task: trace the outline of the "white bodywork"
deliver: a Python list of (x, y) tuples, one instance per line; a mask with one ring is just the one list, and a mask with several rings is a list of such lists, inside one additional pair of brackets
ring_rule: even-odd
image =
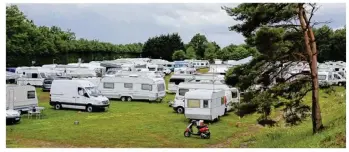
[(182, 67), (178, 68), (174, 68), (174, 74), (192, 74), (196, 73), (196, 69), (194, 68), (185, 67)]
[(225, 95), (226, 105), (227, 111), (231, 111), (233, 107), (233, 103), (239, 103), (240, 101), (240, 93), (238, 89), (236, 88), (229, 87), (228, 85), (220, 83), (212, 83), (192, 82), (185, 82), (179, 84), (178, 89), (176, 93), (174, 102), (172, 106), (175, 111), (177, 111), (177, 108), (182, 107), (184, 107), (184, 98), (185, 94), (189, 91), (196, 90), (223, 90)]
[[(105, 107), (109, 106), (109, 99), (104, 96), (100, 94), (100, 92), (94, 84), (89, 81), (85, 80), (54, 80), (52, 83), (50, 93), (50, 105), (54, 106), (55, 105), (60, 103), (63, 108), (80, 109), (85, 109), (87, 105), (91, 105), (94, 107)], [(83, 96), (86, 92), (87, 96)], [(81, 92), (78, 91), (80, 90)]]
[(138, 75), (134, 74), (132, 75), (117, 75), (113, 77), (106, 77), (102, 78), (100, 83), (98, 87), (102, 94), (109, 98), (114, 98), (119, 99), (122, 97), (131, 97), (132, 99), (143, 100), (147, 100), (152, 101), (164, 98), (166, 94), (165, 91), (165, 82), (163, 78), (154, 76), (146, 76), (138, 74)]
[(6, 109), (11, 109), (21, 111), (26, 111), (34, 107), (38, 106), (38, 101), (36, 92), (35, 87), (31, 86), (10, 85), (9, 85), (7, 85), (6, 88)]
[(197, 69), (202, 68), (208, 68), (209, 66), (209, 61), (207, 60), (183, 60), (186, 61), (190, 62), (193, 66), (193, 67)]
[(178, 85), (183, 82), (187, 82), (194, 79), (194, 76), (193, 75), (183, 74), (175, 74), (173, 75), (172, 75), (168, 83), (168, 93), (176, 93), (178, 89)]
[(322, 86), (340, 85), (345, 85), (346, 79), (341, 75), (337, 72), (320, 71), (319, 73), (318, 71), (318, 77), (319, 85)]
[(185, 94), (185, 104), (184, 102), (185, 108), (185, 117), (189, 119), (200, 120), (207, 120), (212, 121), (225, 114), (225, 110), (224, 95), (224, 91), (222, 90), (202, 90), (198, 89), (200, 90), (194, 90), (190, 91)]
[(16, 74), (20, 76), (19, 77), (17, 80), (17, 84), (20, 85), (29, 85), (38, 86), (42, 86), (43, 84), (44, 79), (48, 77), (53, 75), (57, 75), (58, 72), (55, 71), (47, 68), (37, 67), (18, 67), (20, 68), (16, 68)]

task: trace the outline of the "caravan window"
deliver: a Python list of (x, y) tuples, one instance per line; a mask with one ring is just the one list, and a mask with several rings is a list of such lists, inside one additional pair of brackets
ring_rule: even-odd
[(188, 100), (187, 105), (187, 107), (190, 108), (200, 108), (200, 100), (188, 99), (187, 102)]
[(170, 79), (169, 83), (170, 82), (171, 83), (175, 83), (177, 85), (180, 83), (186, 81), (183, 79), (179, 79), (173, 78), (175, 79)]
[(189, 89), (179, 89), (179, 91), (178, 91), (180, 96), (184, 96), (187, 91), (188, 93)]
[(105, 83), (107, 82), (103, 83), (103, 87), (106, 89), (114, 89), (114, 83)]
[(326, 80), (326, 75), (318, 75), (318, 79), (321, 80)]
[(155, 68), (148, 68), (150, 72), (151, 71), (155, 71), (157, 69)]
[(208, 105), (208, 100), (203, 100), (203, 108), (209, 108)]
[(35, 91), (28, 91), (27, 94), (27, 99), (34, 99), (35, 97)]
[(38, 74), (36, 73), (32, 73), (31, 79), (32, 78), (38, 78)]
[(132, 89), (133, 88), (133, 84), (131, 83), (124, 83), (124, 88), (131, 88)]
[(147, 90), (152, 91), (152, 85), (146, 84), (142, 84), (141, 89), (143, 90)]
[(231, 94), (232, 92), (232, 98), (237, 98), (237, 92), (232, 91)]
[(202, 67), (204, 64), (205, 63), (201, 63)]
[(221, 105), (225, 104), (224, 97), (222, 97), (221, 100)]
[(164, 84), (157, 84), (158, 91), (164, 91), (165, 89), (165, 88)]

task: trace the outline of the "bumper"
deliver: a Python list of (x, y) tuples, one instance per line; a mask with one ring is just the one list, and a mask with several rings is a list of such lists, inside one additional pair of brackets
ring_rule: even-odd
[(6, 117), (6, 122), (15, 122), (15, 123), (20, 121), (21, 117), (17, 116), (19, 117)]
[(107, 105), (93, 105), (93, 107), (98, 108), (107, 108), (105, 107), (109, 108), (109, 104)]

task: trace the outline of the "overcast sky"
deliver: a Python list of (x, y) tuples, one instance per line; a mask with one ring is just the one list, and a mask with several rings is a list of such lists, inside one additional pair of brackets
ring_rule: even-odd
[[(233, 7), (238, 5), (236, 4), (192, 4), (187, 3), (183, 4), (18, 4), (19, 8), (28, 18), (33, 20), (36, 25), (40, 25), (51, 26), (55, 25), (60, 27), (64, 30), (70, 29), (75, 33), (78, 38), (95, 39), (102, 41), (118, 44), (123, 44), (137, 42), (144, 42), (150, 37), (158, 35), (176, 32), (180, 34), (182, 40), (186, 43), (197, 33), (205, 34), (209, 41), (216, 41), (222, 47), (226, 46), (232, 43), (236, 44), (240, 44), (244, 42), (244, 38), (241, 34), (228, 30), (228, 27), (237, 23), (222, 10), (220, 6), (228, 6)], [(321, 6), (314, 19), (318, 21), (333, 21), (328, 25), (333, 28), (340, 28), (344, 26), (346, 22), (345, 20), (346, 8), (344, 3), (339, 3), (335, 4), (319, 4)]]

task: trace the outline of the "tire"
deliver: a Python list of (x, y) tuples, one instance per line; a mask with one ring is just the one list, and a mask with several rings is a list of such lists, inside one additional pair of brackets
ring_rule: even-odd
[(210, 135), (209, 133), (206, 137), (206, 139), (210, 139)]
[(124, 101), (122, 102), (126, 101), (126, 97), (121, 97), (121, 101)]
[(22, 113), (22, 111), (20, 110), (18, 110), (19, 115), (23, 114)]
[(55, 106), (55, 110), (60, 110), (62, 107), (60, 103), (56, 103)]
[(133, 100), (132, 99), (131, 97), (127, 97), (127, 101), (129, 102)]
[(86, 111), (89, 112), (93, 112), (93, 108), (92, 105), (87, 105), (86, 107)]
[(180, 114), (184, 113), (184, 108), (182, 107), (178, 107), (176, 110), (176, 112)]
[(184, 133), (184, 137), (190, 137), (191, 136), (190, 132), (185, 131)]

